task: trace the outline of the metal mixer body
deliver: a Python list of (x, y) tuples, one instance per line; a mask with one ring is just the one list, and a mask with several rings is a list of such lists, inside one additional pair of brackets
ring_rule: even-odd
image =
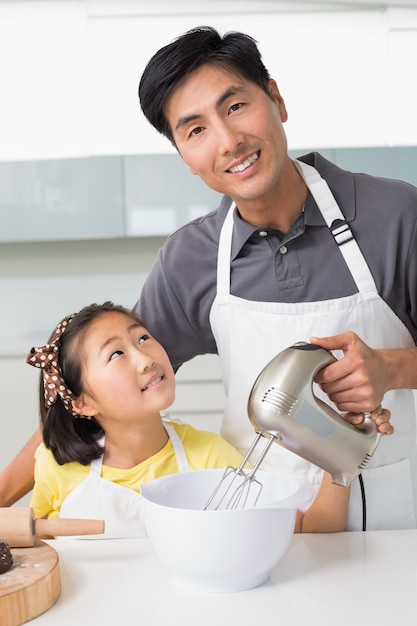
[(256, 432), (266, 437), (272, 437), (289, 450), (330, 473), (335, 484), (348, 486), (367, 464), (375, 451), (381, 436), (371, 418), (365, 418), (360, 427), (352, 425), (345, 420), (332, 408), (313, 393), (313, 380), (320, 369), (336, 360), (330, 352), (308, 343), (301, 342), (293, 345), (280, 353), (265, 366), (253, 385), (248, 402), (248, 416)]
[[(279, 443), (289, 450), (326, 471), (332, 476), (333, 483), (347, 487), (368, 463), (377, 447), (381, 437), (371, 417), (366, 417), (360, 426), (351, 425), (325, 402), (316, 396), (313, 391), (314, 378), (320, 369), (336, 361), (332, 354), (324, 349), (305, 342), (299, 342), (282, 351), (266, 365), (257, 378), (250, 393), (248, 403), (248, 415), (256, 433), (256, 437), (244, 458), (239, 468), (230, 467), (226, 469), (222, 480), (207, 500), (204, 509), (240, 508), (255, 506), (263, 485), (256, 478), (257, 471), (274, 442)], [(247, 464), (262, 438), (267, 442), (250, 470), (245, 469)]]

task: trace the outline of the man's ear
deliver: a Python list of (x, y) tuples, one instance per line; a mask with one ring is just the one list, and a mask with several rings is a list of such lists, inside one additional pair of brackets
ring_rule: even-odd
[(93, 400), (86, 394), (82, 394), (77, 398), (72, 401), (72, 406), (74, 411), (80, 415), (91, 417), (95, 416), (98, 412), (96, 408)]
[(282, 122), (286, 122), (288, 118), (288, 114), (286, 108), (284, 100), (279, 91), (276, 81), (270, 78), (269, 83), (269, 89), (271, 96), (275, 101), (278, 107), (280, 115)]

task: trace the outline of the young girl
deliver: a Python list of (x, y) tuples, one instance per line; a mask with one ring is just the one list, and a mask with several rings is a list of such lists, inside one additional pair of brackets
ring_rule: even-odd
[(108, 302), (102, 305), (93, 304), (66, 318), (58, 325), (46, 346), (31, 349), (26, 362), (42, 369), (40, 385), (40, 408), (44, 442), (36, 452), (35, 483), (31, 503), (37, 517), (92, 517), (106, 520), (106, 536), (135, 536), (144, 534), (141, 522), (140, 484), (166, 474), (192, 469), (213, 468), (241, 464), (241, 455), (217, 434), (197, 430), (188, 425), (163, 422), (159, 412), (172, 405), (175, 395), (175, 376), (166, 352), (147, 332), (140, 321), (128, 310)]
[[(105, 519), (106, 537), (143, 536), (145, 532), (141, 517), (140, 484), (164, 475), (180, 471), (241, 465), (242, 456), (218, 434), (197, 430), (189, 425), (164, 421), (159, 413), (172, 405), (175, 395), (175, 376), (167, 354), (163, 348), (149, 333), (135, 314), (123, 307), (107, 302), (102, 305), (93, 304), (66, 318), (58, 325), (45, 346), (32, 348), (27, 358), (28, 363), (41, 369), (40, 392), (40, 410), (44, 441), (36, 451), (35, 482), (31, 503), (36, 517), (72, 517)], [(305, 515), (298, 514), (297, 530), (344, 530), (350, 490), (332, 485), (326, 475), (317, 499)]]

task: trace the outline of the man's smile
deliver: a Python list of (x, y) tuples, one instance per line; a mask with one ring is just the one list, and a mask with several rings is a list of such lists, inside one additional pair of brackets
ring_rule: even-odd
[(246, 158), (243, 162), (236, 165), (228, 169), (227, 172), (233, 173), (237, 173), (241, 172), (245, 170), (249, 167), (259, 158), (260, 152), (261, 151), (258, 151)]

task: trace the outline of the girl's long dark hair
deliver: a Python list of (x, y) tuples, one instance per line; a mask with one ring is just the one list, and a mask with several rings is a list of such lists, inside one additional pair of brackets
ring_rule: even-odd
[[(91, 461), (102, 456), (104, 449), (99, 442), (105, 431), (94, 418), (74, 417), (64, 406), (60, 398), (48, 409), (44, 403), (44, 384), (41, 372), (39, 393), (40, 407), (40, 414), (44, 443), (52, 452), (58, 464), (62, 465), (72, 461), (76, 461), (87, 466)], [(126, 308), (108, 301), (103, 304), (92, 304), (83, 308), (72, 320), (61, 336), (58, 359), (64, 381), (75, 397), (79, 397), (84, 392), (82, 377), (82, 352), (83, 339), (91, 324), (104, 314), (108, 312), (119, 312), (142, 324), (135, 314)]]

